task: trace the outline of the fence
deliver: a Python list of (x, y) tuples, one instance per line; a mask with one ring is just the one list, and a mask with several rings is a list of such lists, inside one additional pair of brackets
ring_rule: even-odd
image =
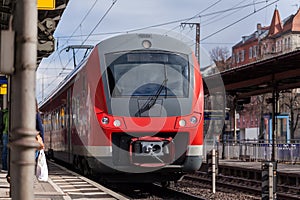
[[(210, 141), (206, 141), (204, 151), (205, 149), (204, 156), (208, 152), (213, 148), (217, 149), (219, 153), (219, 158), (230, 159), (234, 159), (254, 161), (270, 161), (272, 156), (272, 150), (273, 146), (272, 143), (268, 143), (264, 141), (240, 141), (235, 143), (230, 141), (225, 143), (215, 143)], [(285, 143), (281, 141), (277, 141), (277, 144), (274, 146), (275, 150), (275, 159), (279, 162), (300, 163), (300, 140), (296, 141), (290, 141), (290, 143)]]

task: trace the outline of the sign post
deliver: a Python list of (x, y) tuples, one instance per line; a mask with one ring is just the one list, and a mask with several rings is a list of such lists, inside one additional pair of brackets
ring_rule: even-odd
[(38, 10), (54, 10), (55, 8), (55, 0), (37, 0), (37, 6)]
[(277, 181), (276, 176), (277, 166), (277, 162), (273, 162), (267, 161), (262, 163), (262, 200), (275, 200), (277, 199), (276, 192), (276, 183)]

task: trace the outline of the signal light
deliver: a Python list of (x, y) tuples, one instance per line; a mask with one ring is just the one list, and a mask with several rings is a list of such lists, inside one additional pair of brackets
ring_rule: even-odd
[(121, 117), (115, 117), (108, 115), (107, 115), (103, 113), (98, 113), (97, 116), (98, 121), (101, 127), (108, 129), (117, 129), (115, 128), (122, 129), (126, 129), (126, 125), (123, 118)]
[(201, 114), (199, 113), (194, 112), (193, 114), (187, 116), (177, 117), (175, 127), (175, 128), (179, 129), (177, 128), (190, 127), (194, 127), (200, 122), (201, 118)]
[(121, 125), (121, 124), (120, 120), (114, 120), (113, 125), (116, 127), (120, 127)]
[(186, 125), (186, 121), (184, 119), (180, 119), (182, 120), (179, 120), (179, 126), (181, 127), (185, 127)]
[(103, 117), (101, 121), (102, 123), (106, 125), (107, 124), (109, 123), (109, 118), (107, 117)]
[(190, 122), (193, 124), (196, 124), (198, 120), (197, 119), (195, 116), (193, 116), (190, 118)]

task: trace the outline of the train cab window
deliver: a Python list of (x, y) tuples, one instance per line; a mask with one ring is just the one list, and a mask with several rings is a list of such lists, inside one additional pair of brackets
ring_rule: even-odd
[(159, 95), (166, 97), (188, 97), (189, 81), (189, 64), (187, 55), (178, 54), (162, 51), (149, 52), (145, 51), (134, 51), (136, 52), (106, 54), (107, 66), (107, 75), (111, 97), (138, 96), (156, 96), (158, 91), (160, 91)]

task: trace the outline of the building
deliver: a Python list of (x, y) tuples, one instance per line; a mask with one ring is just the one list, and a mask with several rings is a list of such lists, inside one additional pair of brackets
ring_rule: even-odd
[(243, 36), (242, 39), (239, 43), (232, 47), (232, 58), (231, 67), (236, 67), (250, 63), (261, 59), (260, 46), (262, 38), (263, 39), (267, 36), (269, 28), (270, 27), (262, 27), (262, 25), (257, 23), (257, 27), (255, 32), (248, 36)]
[(259, 23), (258, 23), (255, 31), (251, 34), (247, 36), (243, 36), (241, 41), (232, 47), (232, 67), (236, 67), (267, 58), (292, 51), (300, 48), (300, 8), (295, 15), (291, 15), (283, 20), (281, 20), (279, 12), (277, 8), (275, 8), (271, 23), (269, 26), (263, 26)]
[[(300, 47), (300, 8), (296, 13), (282, 20), (281, 19), (278, 9), (275, 8), (271, 22), (269, 26), (263, 26), (259, 23), (258, 23), (254, 32), (247, 36), (243, 36), (241, 41), (232, 47), (232, 55), (231, 68), (233, 68), (248, 64), (253, 62), (265, 59), (299, 49)], [(238, 110), (239, 116), (236, 120), (237, 127), (242, 133), (253, 132), (249, 135), (256, 136), (252, 138), (248, 138), (244, 137), (244, 139), (259, 139), (264, 133), (264, 122), (266, 113), (270, 113), (271, 109), (270, 105), (266, 103), (266, 99), (271, 95), (266, 94), (260, 96), (252, 97), (249, 105), (245, 106), (245, 110), (239, 111)], [(280, 111), (290, 116), (290, 119), (299, 120), (299, 113), (293, 113), (297, 117), (292, 118), (289, 110), (280, 105)], [(294, 138), (300, 138), (300, 132), (298, 127), (295, 133)], [(284, 98), (287, 95), (282, 95), (283, 98), (279, 99), (282, 105), (287, 101)], [(300, 99), (296, 97), (300, 95), (295, 95), (295, 99), (300, 105)], [(289, 121), (283, 121), (283, 124), (288, 125)], [(300, 108), (293, 108), (298, 111)], [(265, 135), (263, 139), (268, 139)], [(296, 121), (294, 124), (300, 123)], [(256, 135), (252, 133), (256, 133)]]

